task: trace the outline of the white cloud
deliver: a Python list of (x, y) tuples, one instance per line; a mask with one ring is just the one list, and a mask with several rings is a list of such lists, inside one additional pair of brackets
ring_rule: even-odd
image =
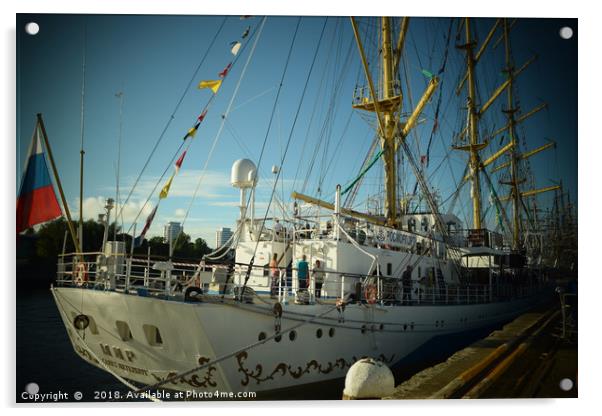
[[(153, 208), (150, 203), (143, 207), (143, 201), (129, 201), (124, 207), (120, 206), (112, 210), (111, 213), (112, 221), (114, 220), (116, 215), (121, 212), (119, 223), (122, 216), (125, 223), (129, 223), (133, 221), (140, 212), (139, 218), (145, 218), (149, 215)], [(85, 219), (97, 219), (99, 214), (104, 214), (105, 212), (106, 198), (102, 196), (96, 196), (94, 197), (88, 197), (83, 200), (82, 207)], [(75, 203), (72, 205), (74, 209), (71, 216), (75, 219), (79, 217), (79, 198), (76, 198)]]
[(207, 203), (211, 206), (222, 207), (238, 207), (240, 203), (239, 201), (212, 201)]
[[(201, 179), (202, 170), (185, 170), (179, 172), (173, 181), (169, 194), (169, 198), (178, 197), (185, 197), (189, 198), (193, 196), (198, 185), (198, 190), (196, 197), (200, 199), (206, 199), (237, 198), (238, 194), (238, 190), (231, 186), (229, 175), (223, 172), (207, 170)], [(147, 176), (139, 180), (130, 198), (146, 200), (150, 194), (158, 195), (161, 189), (169, 177), (168, 174), (159, 181), (160, 177), (156, 176)], [(268, 190), (268, 198), (274, 183), (274, 176), (269, 176), (259, 180), (257, 187), (257, 193), (264, 193)], [(135, 181), (135, 177), (127, 177), (122, 181), (121, 188), (122, 199), (127, 197)], [(282, 183), (287, 190), (292, 188), (294, 181), (291, 179), (280, 178), (277, 191), (280, 192)], [(108, 195), (113, 195), (116, 188), (112, 185), (104, 188)], [(199, 186), (199, 178), (201, 181)]]
[[(223, 172), (213, 171), (205, 171), (205, 174), (201, 177), (202, 170), (185, 170), (176, 175), (169, 192), (169, 197), (192, 197), (198, 185), (197, 198), (213, 199), (222, 198), (231, 194), (232, 190), (229, 176)], [(171, 173), (171, 172), (160, 180), (160, 176), (145, 176), (139, 180), (130, 198), (146, 200), (150, 194), (154, 194), (158, 195)], [(126, 177), (121, 185), (121, 191), (124, 199), (129, 194), (131, 189), (135, 182), (135, 177)], [(109, 186), (105, 188), (109, 195), (115, 192), (115, 186)], [(201, 179), (200, 186), (198, 180)]]

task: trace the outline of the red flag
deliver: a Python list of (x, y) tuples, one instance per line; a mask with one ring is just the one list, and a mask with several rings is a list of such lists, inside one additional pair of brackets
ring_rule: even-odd
[(207, 109), (204, 109), (202, 113), (198, 116), (198, 121), (201, 122), (203, 121), (207, 113)]
[(177, 161), (176, 160), (175, 167), (176, 167), (176, 171), (180, 169), (187, 151), (184, 151)]
[(218, 77), (224, 78), (226, 77), (232, 65), (232, 62), (230, 62), (224, 69), (223, 71), (218, 74), (220, 76)]
[(141, 245), (144, 239), (146, 234), (152, 223), (156, 213), (158, 206), (158, 204), (157, 204), (147, 218), (145, 225), (140, 235), (134, 239), (134, 247), (137, 247)]

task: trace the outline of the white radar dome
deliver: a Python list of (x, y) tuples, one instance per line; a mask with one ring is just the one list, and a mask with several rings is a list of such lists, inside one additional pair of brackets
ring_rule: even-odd
[(250, 188), (254, 186), (254, 182), (256, 177), (256, 166), (251, 160), (247, 159), (239, 159), (232, 164), (231, 175), (231, 182), (232, 186), (239, 188)]

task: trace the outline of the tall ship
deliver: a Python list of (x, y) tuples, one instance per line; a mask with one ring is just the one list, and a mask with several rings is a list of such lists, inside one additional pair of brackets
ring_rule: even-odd
[[(533, 219), (535, 195), (561, 189), (556, 185), (532, 190), (525, 161), (554, 145), (524, 150), (516, 128), (544, 107), (523, 111), (516, 100), (515, 80), (533, 62), (514, 63), (510, 33), (514, 19), (493, 19), (485, 37), (477, 43), (472, 18), (440, 19), (438, 36), (446, 41), (435, 61), (442, 63), (440, 71), (422, 70), (426, 87), (419, 99), (413, 102), (409, 83), (402, 76), (409, 66), (405, 45), (411, 18), (340, 19), (352, 32), (353, 56), (361, 62), (357, 88), (349, 93), (352, 107), (374, 127), (373, 143), (356, 177), (313, 195), (304, 190), (292, 192), (288, 201), (276, 200), (280, 166), (271, 168), (276, 179), (265, 210), (256, 201), (262, 160), (232, 159), (231, 185), (240, 190), (239, 214), (231, 237), (215, 251), (194, 262), (175, 259), (172, 244), (168, 256), (160, 260), (138, 251), (159, 204), (153, 209), (141, 234), (111, 240), (108, 230), (114, 201), (107, 201), (103, 245), (97, 253), (80, 251), (81, 236), (69, 220), (74, 252), (65, 252), (58, 258), (58, 275), (51, 291), (75, 352), (85, 361), (114, 375), (132, 390), (165, 389), (200, 393), (214, 391), (271, 393), (344, 378), (351, 365), (362, 357), (372, 357), (392, 368), (416, 367), (447, 349), (467, 343), (534, 307), (551, 290), (546, 277), (553, 265), (541, 259), (550, 252), (538, 227), (546, 221)], [(427, 123), (445, 139), (444, 147), (467, 166), (455, 189), (446, 189), (453, 200), (443, 204), (441, 190), (431, 185), (428, 164), (432, 137), (417, 137), (416, 128)], [(187, 148), (229, 72), (244, 53), (252, 53), (266, 18), (255, 17), (256, 26), (250, 26), (241, 40), (231, 44), (234, 59), (215, 80), (200, 81), (199, 88), (212, 89), (213, 96), (177, 150), (174, 174), (160, 191), (159, 202), (167, 195), (172, 180), (176, 181)], [(451, 70), (446, 60), (455, 53), (462, 63), (458, 79), (445, 78), (455, 97), (454, 109), (462, 121), (458, 129), (443, 126), (442, 75)], [(504, 80), (491, 91), (479, 93), (479, 69), (488, 54), (496, 54)], [(470, 215), (467, 224), (454, 212), (455, 200), (469, 194)], [(365, 180), (380, 168), (378, 187)], [(361, 191), (370, 194), (363, 205), (354, 201)], [(413, 140), (424, 141), (422, 153), (417, 153)], [(498, 119), (497, 128), (485, 123), (492, 118)], [(404, 186), (410, 176), (414, 187)]]

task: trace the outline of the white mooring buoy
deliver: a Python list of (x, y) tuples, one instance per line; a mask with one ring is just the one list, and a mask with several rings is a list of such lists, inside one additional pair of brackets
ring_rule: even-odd
[(378, 399), (393, 394), (395, 385), (394, 377), (390, 369), (382, 362), (369, 358), (365, 358), (358, 361), (352, 365), (347, 373), (345, 381), (345, 387), (343, 393), (343, 400), (368, 399)]

